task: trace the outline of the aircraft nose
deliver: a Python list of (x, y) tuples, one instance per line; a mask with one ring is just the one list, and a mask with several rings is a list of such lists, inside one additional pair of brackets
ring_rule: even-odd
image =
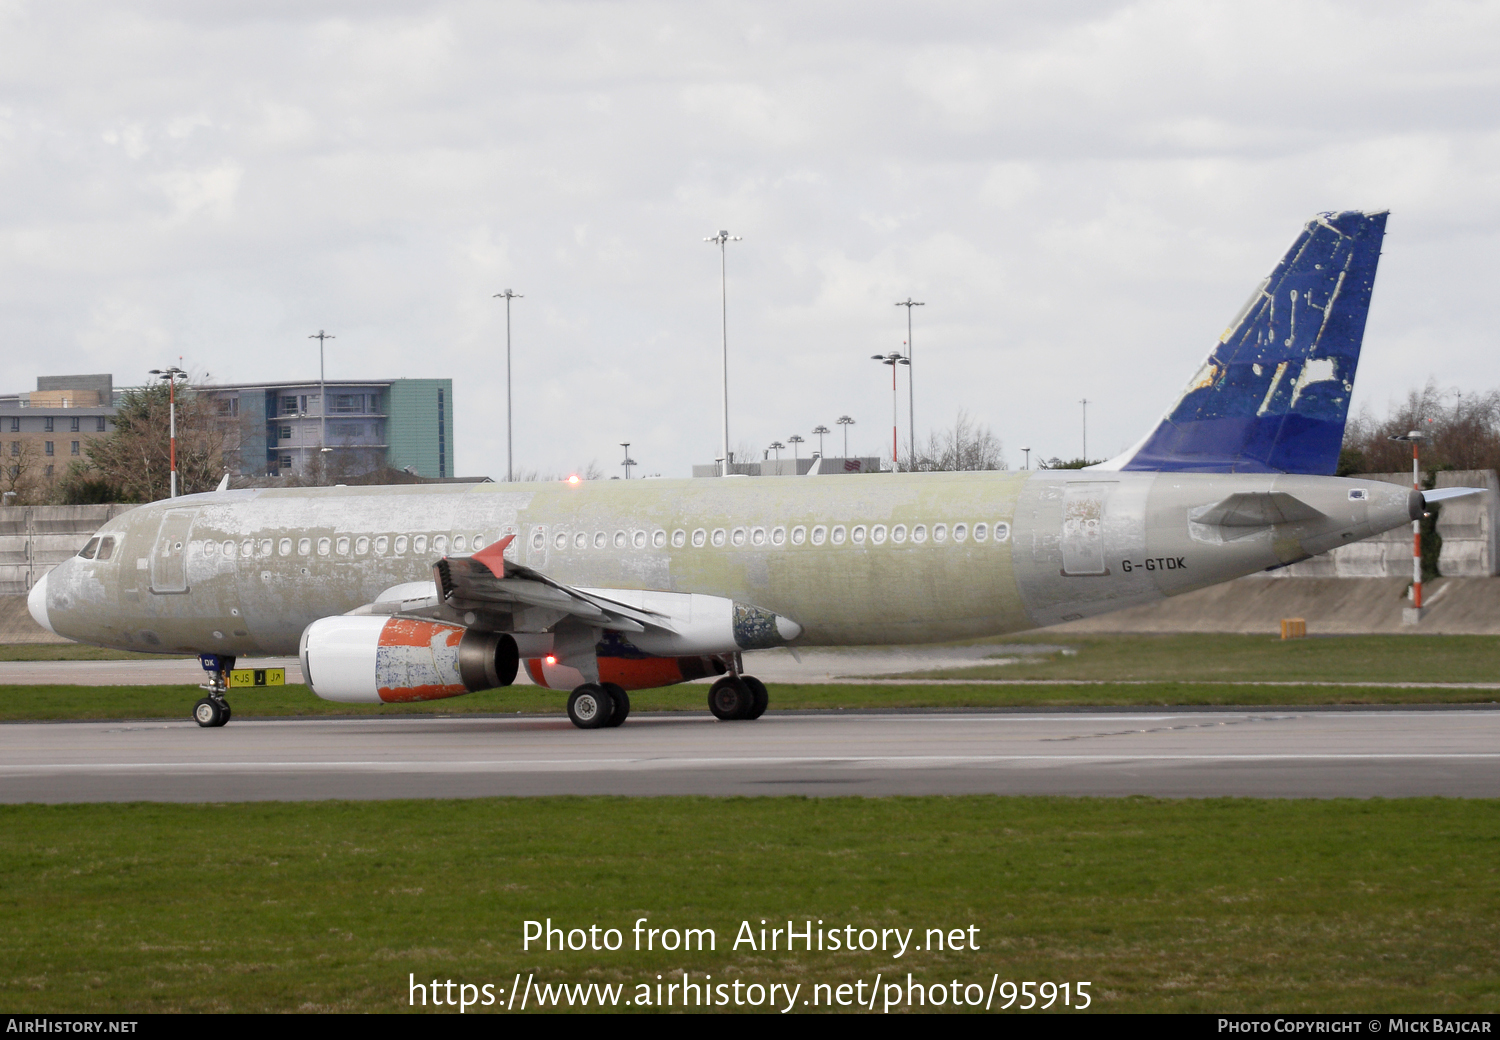
[(29, 613), (38, 624), (53, 634), (57, 634), (50, 622), (47, 605), (47, 588), (49, 575), (44, 575), (35, 584), (28, 595), (27, 604)]

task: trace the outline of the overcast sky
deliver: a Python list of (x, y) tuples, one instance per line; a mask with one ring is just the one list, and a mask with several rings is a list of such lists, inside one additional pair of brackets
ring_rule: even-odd
[(1492, 2), (784, 3), (67, 2), (0, 1), (0, 390), (30, 390), (37, 374), (112, 371), (119, 386), (175, 360), (225, 381), (316, 378), (316, 330), (330, 331), (330, 378), (453, 377), (459, 473), (505, 475), (504, 289), (524, 293), (513, 309), (518, 467), (563, 471), (594, 460), (615, 474), (623, 440), (646, 472), (681, 477), (719, 453), (720, 273), (715, 231), (744, 236), (727, 250), (732, 442), (755, 449), (852, 414), (851, 452), (874, 454), (890, 442), (891, 382), (869, 355), (903, 349), (906, 311), (893, 302), (914, 295), (916, 419), (919, 435), (965, 410), (1003, 439), (1007, 459), (1080, 453), (1080, 398), (1088, 397), (1089, 454), (1115, 454), (1152, 425), (1307, 218), (1324, 209), (1392, 210), (1355, 396), (1376, 409), (1430, 377), (1465, 390), (1500, 386), (1492, 307), (1500, 248), (1500, 4)]

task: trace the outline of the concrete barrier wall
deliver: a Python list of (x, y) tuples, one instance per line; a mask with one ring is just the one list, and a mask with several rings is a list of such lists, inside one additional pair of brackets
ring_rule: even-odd
[(25, 595), (39, 578), (58, 563), (77, 553), (105, 522), (135, 506), (116, 504), (99, 505), (0, 507), (0, 595)]

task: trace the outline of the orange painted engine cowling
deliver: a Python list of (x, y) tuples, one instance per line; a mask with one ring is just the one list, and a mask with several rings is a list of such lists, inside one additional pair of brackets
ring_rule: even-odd
[[(627, 690), (651, 689), (725, 673), (724, 665), (714, 658), (702, 656), (629, 658), (600, 656), (598, 660), (600, 680), (617, 684)], [(572, 690), (585, 681), (581, 673), (554, 660), (545, 658), (526, 660), (527, 672), (536, 684), (551, 689)]]
[(388, 703), (438, 699), (508, 685), (514, 681), (519, 661), (515, 640), (509, 634), (473, 630), (433, 621), (394, 617), (340, 615), (315, 621), (302, 635), (301, 656), (304, 675), (315, 693), (324, 699), (347, 702)]

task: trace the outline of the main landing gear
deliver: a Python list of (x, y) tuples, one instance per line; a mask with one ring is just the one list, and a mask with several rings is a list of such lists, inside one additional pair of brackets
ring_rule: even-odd
[(232, 711), (225, 697), (227, 690), (227, 678), (234, 665), (235, 658), (213, 654), (200, 654), (200, 663), (210, 680), (199, 687), (207, 691), (207, 696), (198, 701), (193, 710), (192, 717), (200, 727), (215, 728), (224, 726), (231, 720)]
[(586, 683), (576, 688), (569, 697), (567, 711), (570, 719), (576, 727), (583, 729), (613, 728), (620, 726), (630, 714), (630, 704), (628, 693), (615, 683)]
[(769, 700), (767, 688), (760, 680), (752, 676), (730, 674), (721, 678), (711, 686), (708, 696), (708, 705), (712, 714), (721, 721), (755, 720), (767, 710)]

